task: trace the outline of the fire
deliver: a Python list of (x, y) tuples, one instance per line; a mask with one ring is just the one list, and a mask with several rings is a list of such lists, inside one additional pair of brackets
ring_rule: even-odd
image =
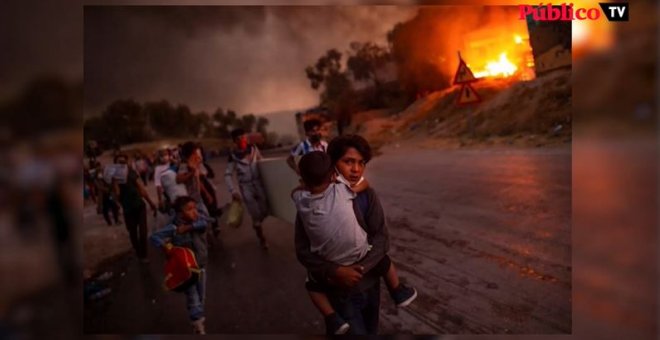
[[(530, 80), (536, 77), (535, 62), (530, 41), (530, 36), (527, 21), (518, 19), (517, 6), (498, 9), (489, 9), (488, 14), (480, 25), (474, 26), (461, 27), (462, 31), (456, 42), (459, 57), (467, 64), (476, 78), (510, 78), (515, 81), (520, 80)], [(452, 58), (456, 63), (447, 63), (452, 73), (457, 69), (459, 60)]]
[(475, 77), (479, 78), (488, 77), (499, 77), (497, 76), (507, 77), (513, 75), (518, 69), (518, 67), (508, 60), (506, 52), (500, 54), (498, 61), (488, 61), (485, 67), (485, 70), (483, 71), (474, 72)]
[(464, 57), (476, 78), (503, 78), (515, 76), (521, 79), (530, 79), (534, 78), (534, 65), (529, 38), (526, 27), (521, 27), (511, 36), (511, 32), (504, 29), (486, 30), (479, 30), (468, 35), (466, 40)]
[(516, 44), (522, 44), (523, 40), (521, 36), (517, 35), (514, 35), (514, 40)]

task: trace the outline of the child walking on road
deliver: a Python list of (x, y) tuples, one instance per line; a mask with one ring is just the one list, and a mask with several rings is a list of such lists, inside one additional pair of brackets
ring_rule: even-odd
[(184, 247), (191, 249), (195, 255), (200, 270), (198, 281), (186, 289), (185, 293), (186, 297), (189, 316), (193, 329), (196, 334), (205, 334), (205, 320), (204, 311), (206, 276), (206, 265), (208, 261), (208, 254), (206, 242), (206, 229), (209, 223), (209, 219), (204, 210), (198, 210), (197, 204), (194, 199), (188, 196), (181, 196), (176, 199), (173, 204), (176, 215), (172, 222), (161, 229), (155, 232), (150, 236), (150, 240), (153, 245), (158, 248), (162, 248), (165, 252), (166, 256), (173, 246)]

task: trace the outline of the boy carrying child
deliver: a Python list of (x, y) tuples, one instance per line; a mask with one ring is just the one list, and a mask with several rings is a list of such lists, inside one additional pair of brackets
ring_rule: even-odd
[[(303, 185), (293, 190), (291, 195), (310, 241), (311, 251), (317, 253), (326, 260), (344, 266), (356, 264), (367, 254), (371, 247), (368, 243), (367, 234), (358, 222), (353, 209), (353, 200), (358, 192), (367, 189), (368, 183), (363, 178), (352, 188), (347, 181), (337, 178), (330, 157), (324, 152), (314, 151), (303, 156), (298, 164)], [(325, 317), (327, 334), (344, 334), (349, 331), (350, 325), (337, 314), (325, 294), (333, 287), (322, 284), (309, 273), (306, 285), (313, 303)], [(384, 278), (391, 296), (398, 307), (406, 307), (418, 296), (416, 290), (400, 283), (394, 265), (386, 254), (371, 271)]]

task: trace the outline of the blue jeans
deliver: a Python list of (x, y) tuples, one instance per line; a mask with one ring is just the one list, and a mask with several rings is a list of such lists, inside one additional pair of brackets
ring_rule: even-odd
[(205, 289), (206, 283), (206, 273), (205, 269), (201, 269), (198, 282), (194, 285), (190, 286), (185, 292), (188, 312), (191, 321), (198, 320), (204, 316)]
[(333, 293), (328, 293), (328, 298), (336, 313), (350, 324), (349, 334), (355, 335), (378, 334), (380, 302), (380, 280), (374, 286), (364, 291), (345, 296), (340, 295)]

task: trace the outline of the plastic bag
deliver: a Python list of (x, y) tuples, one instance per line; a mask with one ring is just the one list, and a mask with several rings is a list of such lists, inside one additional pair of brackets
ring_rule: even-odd
[(227, 224), (231, 227), (237, 228), (241, 226), (243, 218), (244, 212), (243, 206), (239, 200), (233, 200), (230, 205), (229, 210), (227, 216)]

